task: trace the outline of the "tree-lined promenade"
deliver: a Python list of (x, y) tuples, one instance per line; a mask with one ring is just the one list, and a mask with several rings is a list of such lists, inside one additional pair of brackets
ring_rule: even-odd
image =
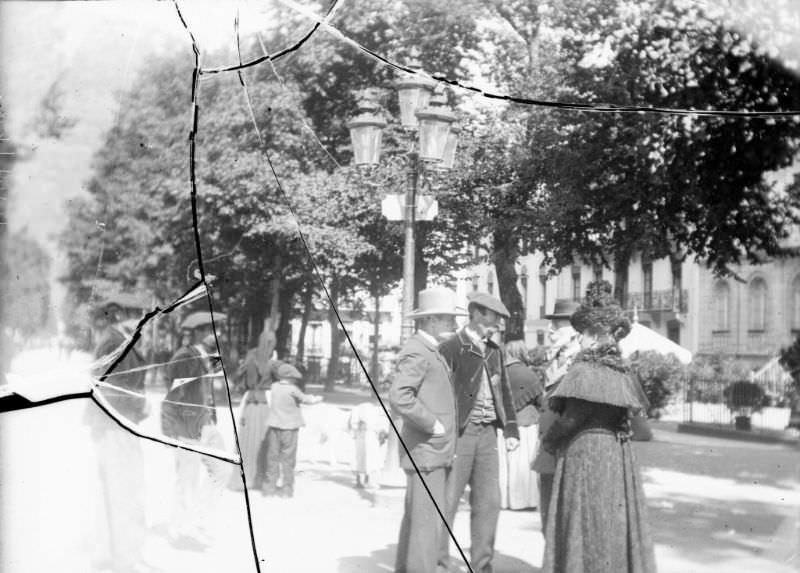
[[(578, 259), (623, 269), (634, 252), (650, 258), (697, 259), (723, 274), (735, 263), (791, 254), (781, 244), (800, 214), (797, 191), (773, 186), (769, 174), (792, 165), (800, 138), (800, 118), (750, 119), (648, 114), (591, 113), (518, 105), (496, 105), (456, 89), (447, 93), (461, 128), (455, 169), (433, 187), (441, 208), (435, 221), (417, 223), (416, 292), (431, 280), (451, 280), (456, 271), (484, 258), (495, 266), (500, 296), (511, 312), (507, 335), (520, 337), (525, 316), (515, 263), (526, 252), (544, 252), (548, 271), (556, 271)], [(258, 335), (266, 317), (274, 319), (279, 353), (303, 355), (303, 347), (288, 349), (289, 322), (298, 308), (306, 324), (314, 308), (330, 307), (297, 233), (299, 225), (333, 304), (354, 308), (394, 288), (401, 278), (402, 227), (381, 217), (381, 198), (406, 184), (401, 158), (407, 138), (394, 119), (397, 104), (388, 89), (397, 77), (386, 67), (320, 30), (299, 51), (274, 63), (280, 82), (268, 62), (243, 71), (264, 145), (257, 137), (237, 74), (206, 75), (200, 83), (197, 146), (198, 227), (206, 274), (211, 275), (215, 307), (229, 315), (235, 344), (245, 344)], [(787, 59), (796, 33), (791, 2), (774, 2), (769, 12), (787, 17), (767, 19), (759, 6), (743, 6), (727, 12), (696, 0), (631, 2), (594, 0), (425, 2), (418, 0), (367, 2), (358, 0), (340, 10), (332, 23), (353, 39), (400, 63), (416, 57), (426, 71), (464, 81), (477, 72), (504, 92), (544, 100), (671, 108), (767, 111), (800, 109), (797, 71)], [(69, 255), (68, 283), (77, 315), (99, 289), (137, 291), (159, 302), (172, 299), (196, 280), (198, 267), (190, 210), (187, 133), (190, 127), (192, 58), (188, 45), (184, 52), (152, 63), (121, 98), (121, 113), (96, 156), (88, 199), (73, 203), (63, 243)], [(367, 172), (354, 167), (347, 123), (354, 114), (360, 90), (382, 88), (381, 102), (388, 109), (381, 165)], [(280, 19), (291, 24), (241, 41), (245, 60), (275, 49), (291, 44), (291, 32), (306, 23), (288, 9)], [(331, 350), (333, 365), (341, 341), (334, 335)], [(268, 155), (279, 177), (280, 188), (267, 163)], [(749, 21), (760, 35), (740, 28)], [(337, 332), (335, 314), (328, 312), (333, 332)]]

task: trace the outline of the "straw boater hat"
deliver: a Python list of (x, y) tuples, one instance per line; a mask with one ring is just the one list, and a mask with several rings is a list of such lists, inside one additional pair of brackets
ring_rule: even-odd
[(439, 288), (431, 288), (420, 291), (418, 295), (418, 308), (409, 313), (408, 317), (414, 319), (438, 315), (465, 316), (466, 313), (464, 309), (455, 305), (456, 296), (455, 292), (450, 289), (438, 287)]

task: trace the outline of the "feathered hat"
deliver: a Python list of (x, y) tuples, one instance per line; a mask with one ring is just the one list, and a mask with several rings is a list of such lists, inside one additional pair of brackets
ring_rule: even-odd
[(613, 297), (611, 284), (605, 280), (591, 282), (587, 286), (585, 297), (580, 307), (572, 316), (570, 320), (573, 327), (579, 332), (584, 332), (588, 330), (610, 334), (618, 341), (627, 336), (631, 329), (630, 321), (625, 317), (619, 304)]

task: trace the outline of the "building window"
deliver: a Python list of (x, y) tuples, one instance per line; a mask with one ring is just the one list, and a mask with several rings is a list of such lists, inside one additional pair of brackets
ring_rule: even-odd
[(765, 281), (760, 278), (756, 278), (750, 284), (748, 288), (748, 329), (754, 331), (762, 331), (766, 329), (767, 299), (767, 286)]
[(726, 281), (718, 281), (713, 288), (714, 327), (714, 331), (726, 331), (730, 329), (730, 288)]
[(603, 268), (601, 264), (595, 263), (593, 266), (593, 281), (597, 282), (603, 279)]
[(792, 305), (791, 326), (792, 330), (800, 330), (800, 274), (794, 280), (792, 284)]
[(540, 268), (539, 281), (541, 296), (541, 302), (539, 315), (541, 319), (545, 316), (547, 307), (547, 294), (546, 290), (547, 286), (547, 276), (545, 270)]
[(673, 261), (671, 266), (672, 276), (672, 288), (673, 298), (672, 305), (675, 312), (683, 312), (682, 295), (682, 266), (680, 261)]
[(626, 302), (628, 291), (628, 268), (627, 266), (621, 269), (618, 268), (615, 272), (614, 291), (614, 297), (620, 304), (624, 308), (626, 308)]
[(493, 295), (494, 293), (494, 279), (493, 272), (490, 270), (487, 277), (487, 288), (488, 294)]
[(642, 264), (643, 303), (644, 308), (651, 309), (653, 305), (653, 267), (652, 262), (646, 262)]
[(581, 271), (580, 266), (573, 266), (571, 274), (572, 278), (572, 299), (575, 301), (580, 301), (582, 298)]
[(479, 274), (478, 276), (477, 274), (472, 276), (472, 288), (473, 292), (478, 291), (479, 287)]
[(527, 311), (528, 305), (528, 274), (527, 267), (523, 266), (521, 270), (520, 277), (520, 288), (524, 307)]

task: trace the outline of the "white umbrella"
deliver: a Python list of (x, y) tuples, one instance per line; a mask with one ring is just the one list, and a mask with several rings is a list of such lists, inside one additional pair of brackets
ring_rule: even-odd
[(684, 364), (690, 363), (692, 359), (692, 353), (687, 349), (679, 345), (655, 331), (634, 321), (630, 334), (619, 342), (623, 357), (628, 357), (637, 351), (655, 351), (661, 354), (673, 354)]

